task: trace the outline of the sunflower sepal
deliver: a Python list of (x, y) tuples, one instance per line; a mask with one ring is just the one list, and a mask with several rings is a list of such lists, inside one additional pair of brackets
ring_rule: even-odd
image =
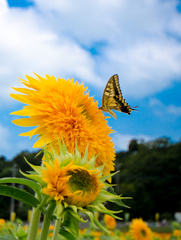
[[(60, 231), (59, 232), (61, 235), (66, 236), (62, 234), (62, 230), (65, 231), (67, 231), (71, 233), (75, 238), (75, 239), (79, 239), (79, 221), (73, 217), (70, 218), (70, 216), (68, 212), (66, 212), (64, 216), (63, 222), (62, 222)], [(69, 238), (67, 239), (71, 239), (73, 238)]]
[(110, 234), (110, 231), (102, 225), (101, 225), (97, 219), (96, 218), (96, 217), (93, 212), (89, 211), (88, 211), (84, 209), (82, 212), (83, 213), (89, 217), (91, 222), (95, 228), (99, 228), (105, 232), (109, 234)]
[[(119, 172), (119, 171), (112, 173), (101, 177), (100, 180), (100, 181), (104, 181), (103, 182), (107, 180)], [(113, 186), (109, 184), (108, 186)]]
[[(120, 199), (116, 199), (112, 200), (108, 200), (111, 202), (115, 203), (119, 206), (127, 208), (131, 208), (129, 206), (124, 204)], [(130, 199), (132, 198), (127, 198)]]
[(116, 195), (112, 195), (114, 194), (108, 192), (105, 190), (101, 190), (101, 194), (99, 194), (96, 200), (103, 202), (110, 201), (114, 201), (115, 199), (120, 200), (120, 196)]
[[(85, 149), (84, 155), (81, 160), (81, 164), (85, 165), (87, 163), (88, 155), (88, 151), (89, 143), (88, 143)], [(88, 161), (90, 162), (90, 166), (93, 166), (91, 165), (95, 166), (95, 162), (91, 164), (91, 163), (94, 158), (94, 156)]]
[[(46, 151), (48, 157), (48, 153), (51, 157), (52, 160), (55, 158), (59, 159), (60, 157), (59, 156), (58, 153), (54, 150), (54, 148), (52, 147), (52, 144), (50, 143), (50, 147), (51, 147), (52, 153), (51, 152), (48, 152)], [(44, 149), (46, 149), (46, 147)], [(47, 157), (47, 159), (49, 158)], [(59, 141), (58, 139), (57, 140)], [(60, 150), (60, 151), (62, 151)], [(60, 146), (60, 145), (59, 145)], [(61, 149), (61, 148), (60, 148)]]
[(78, 210), (77, 208), (78, 207), (74, 205), (70, 205), (65, 202), (64, 203), (64, 207), (66, 205), (65, 209), (66, 208), (72, 209), (76, 214)]
[[(106, 165), (107, 161), (105, 163), (95, 168), (97, 170), (101, 172), (103, 172), (104, 169)], [(106, 174), (106, 176), (107, 176), (107, 175)]]
[(48, 196), (42, 192), (42, 195), (45, 199), (45, 205), (43, 206), (54, 204), (55, 200), (50, 196)]
[(74, 212), (73, 210), (69, 209), (68, 211), (74, 218), (83, 223), (85, 223), (89, 220), (84, 220), (80, 214)]
[(78, 148), (77, 141), (77, 137), (75, 140), (75, 148), (74, 153), (75, 157), (74, 160), (75, 158), (75, 163), (79, 163), (81, 158), (81, 155)]
[(63, 201), (62, 203), (64, 207), (64, 214), (70, 214), (76, 219), (79, 221), (83, 222), (84, 223), (85, 223), (89, 220), (84, 220), (80, 214), (79, 216), (79, 211), (83, 211), (83, 208), (82, 207), (78, 207), (74, 205), (70, 205)]
[(42, 187), (46, 186), (45, 182), (43, 180), (42, 182), (42, 177), (40, 175), (36, 174), (28, 174), (24, 173), (20, 170), (19, 170), (22, 175), (39, 183)]
[[(92, 205), (94, 204), (90, 205), (89, 204), (88, 209), (92, 210), (90, 211), (95, 211), (107, 214), (111, 215), (109, 214), (115, 214), (113, 213), (117, 214), (122, 212), (124, 210), (114, 211), (106, 209), (104, 205), (102, 204), (100, 204), (96, 205), (98, 204)], [(117, 216), (116, 217), (117, 219)], [(119, 217), (118, 218), (119, 220)]]
[(33, 169), (34, 169), (34, 171), (40, 175), (41, 175), (42, 169), (42, 167), (40, 166), (36, 166), (28, 162), (28, 160), (24, 157), (25, 160), (29, 166)]
[[(125, 205), (122, 201), (122, 199), (133, 199), (130, 197), (122, 197), (122, 195), (120, 195), (120, 199), (109, 200), (110, 202), (114, 202), (118, 205), (123, 207), (130, 208), (129, 206)], [(110, 186), (108, 187), (108, 188), (110, 191), (110, 193), (116, 196), (118, 195), (114, 192), (114, 190), (112, 186)]]
[(63, 215), (63, 213), (64, 207), (62, 202), (57, 201), (56, 208), (56, 213), (57, 219), (61, 219)]
[(43, 150), (44, 152), (44, 162), (45, 160), (48, 164), (52, 159), (53, 161), (53, 154), (47, 151), (46, 147), (45, 146)]
[[(96, 158), (97, 157), (93, 155), (93, 156), (89, 161), (87, 165), (87, 169), (89, 170), (93, 169), (93, 166), (95, 166)], [(84, 161), (82, 165), (86, 164), (84, 163)], [(81, 161), (81, 163), (82, 163), (82, 162)]]
[(56, 157), (59, 161), (61, 166), (66, 165), (67, 165), (68, 161), (69, 163), (71, 158), (71, 160), (75, 159), (73, 158), (73, 154), (69, 153), (66, 146), (62, 136), (61, 137), (61, 143), (58, 137), (57, 138), (59, 148), (59, 152), (61, 152), (61, 157), (60, 159), (60, 154), (57, 153), (53, 147), (51, 143), (50, 145), (51, 147), (56, 155), (53, 157), (57, 156)]

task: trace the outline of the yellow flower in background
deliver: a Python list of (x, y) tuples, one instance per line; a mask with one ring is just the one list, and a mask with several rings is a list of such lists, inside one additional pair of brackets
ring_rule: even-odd
[(152, 232), (152, 238), (155, 240), (161, 240), (162, 239), (160, 233), (154, 232)]
[(170, 238), (172, 234), (173, 233), (158, 233), (161, 239), (166, 240), (170, 239)]
[(116, 225), (116, 221), (115, 218), (114, 218), (109, 215), (105, 214), (104, 216), (104, 220), (106, 227), (110, 230), (111, 230), (115, 229)]
[(79, 229), (79, 233), (82, 234), (84, 234), (89, 230), (86, 228), (82, 229)]
[(0, 229), (3, 229), (6, 224), (6, 221), (5, 220), (1, 218), (0, 221)]
[(181, 231), (179, 229), (175, 229), (173, 232), (173, 236), (175, 236), (177, 238), (181, 238)]
[[(57, 138), (61, 141), (63, 139), (69, 152), (73, 153), (75, 146), (75, 139), (82, 157), (86, 147), (89, 143), (89, 160), (94, 154), (98, 155), (96, 162), (96, 167), (106, 163), (103, 173), (106, 175), (115, 169), (113, 162), (115, 158), (114, 143), (113, 145), (112, 138), (108, 135), (114, 131), (109, 127), (102, 112), (98, 108), (97, 102), (87, 93), (87, 89), (84, 85), (69, 79), (67, 80), (58, 78), (58, 80), (53, 77), (46, 75), (46, 79), (35, 74), (35, 78), (26, 75), (27, 80), (21, 79), (21, 82), (28, 88), (12, 88), (15, 90), (23, 94), (11, 94), (10, 96), (26, 105), (23, 109), (12, 113), (16, 115), (24, 116), (27, 118), (24, 118), (13, 120), (13, 123), (25, 127), (35, 127), (34, 129), (28, 132), (20, 134), (22, 136), (30, 136), (30, 139), (33, 135), (37, 135), (40, 137), (36, 142), (33, 147), (42, 149), (45, 144), (51, 143), (54, 149), (58, 151), (59, 149)], [(47, 144), (47, 149), (51, 152), (51, 147)]]
[[(54, 230), (54, 226), (52, 225), (50, 225), (49, 230)], [(53, 236), (53, 232), (51, 233), (49, 233), (48, 236), (51, 237)]]
[(26, 230), (30, 227), (28, 225), (24, 225), (23, 228), (23, 230)]
[(5, 220), (1, 218), (0, 220), (0, 224), (3, 225), (7, 224), (6, 223), (6, 221)]
[(98, 237), (99, 238), (102, 234), (102, 232), (100, 231), (93, 231), (93, 229), (90, 233), (90, 236)]
[(171, 238), (172, 234), (173, 233), (162, 233), (152, 232), (152, 238), (155, 240), (167, 240)]
[(152, 234), (151, 230), (144, 221), (140, 218), (141, 219), (133, 219), (131, 224), (129, 228), (130, 228), (129, 232), (132, 238), (132, 239), (137, 240), (151, 240), (152, 238)]

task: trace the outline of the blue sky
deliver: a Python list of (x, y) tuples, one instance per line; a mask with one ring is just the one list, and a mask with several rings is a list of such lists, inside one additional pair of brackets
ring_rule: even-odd
[(170, 137), (174, 143), (181, 140), (181, 135), (181, 52), (181, 1), (171, 0), (140, 0), (136, 1), (126, 0), (87, 0), (83, 1), (77, 0), (68, 0), (57, 1), (41, 0), (27, 1), (1, 0), (0, 5), (0, 80), (1, 84), (0, 93), (0, 154), (9, 159), (13, 158), (23, 150), (38, 150), (32, 148), (34, 141), (17, 135), (28, 130), (10, 123), (17, 117), (8, 114), (13, 111), (20, 110), (24, 105), (10, 98), (9, 94), (14, 91), (10, 87), (21, 87), (17, 77), (23, 78), (27, 75), (33, 76), (33, 72), (42, 76), (46, 74), (66, 78), (73, 78), (89, 87), (90, 95), (101, 104), (102, 93), (109, 78), (114, 74), (118, 73), (123, 96), (131, 107), (138, 105), (139, 112), (132, 112), (130, 116), (122, 113), (116, 112), (118, 119), (110, 118), (108, 123), (117, 132), (112, 135), (117, 151), (127, 149), (130, 140), (134, 138), (149, 141), (161, 137)]

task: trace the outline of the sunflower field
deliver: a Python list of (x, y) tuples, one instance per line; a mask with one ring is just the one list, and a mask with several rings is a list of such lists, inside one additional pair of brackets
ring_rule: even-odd
[[(173, 222), (172, 227), (172, 231), (168, 232), (156, 232), (152, 231), (150, 227), (148, 227), (147, 223), (140, 218), (138, 219), (133, 219), (128, 228), (128, 231), (126, 232), (121, 231), (119, 227), (116, 226), (116, 220), (108, 215), (104, 215), (103, 221), (105, 226), (109, 229), (110, 233), (109, 234), (99, 230), (95, 230), (95, 228), (90, 224), (89, 228), (80, 229), (80, 239), (83, 240), (120, 240), (118, 239), (125, 240), (181, 240), (181, 226), (178, 222)], [(29, 228), (27, 224), (21, 227), (20, 223), (22, 224), (20, 220), (18, 220), (19, 224), (12, 222), (7, 222), (3, 219), (0, 219), (0, 240), (16, 240), (17, 234), (20, 240), (26, 240)], [(50, 225), (49, 229), (48, 240), (51, 240), (53, 235), (52, 231), (54, 230), (54, 225)], [(37, 240), (39, 239), (41, 231), (40, 227), (37, 234)], [(67, 240), (64, 237), (59, 235), (58, 240)]]

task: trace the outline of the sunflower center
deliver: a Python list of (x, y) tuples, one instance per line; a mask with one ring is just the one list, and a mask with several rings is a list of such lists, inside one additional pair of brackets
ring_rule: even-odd
[(94, 192), (97, 190), (98, 186), (97, 180), (94, 175), (90, 174), (86, 169), (79, 168), (72, 170), (68, 170), (67, 174), (68, 176), (71, 175), (70, 180), (69, 178), (68, 184), (72, 192), (79, 191), (79, 190), (83, 192), (83, 196), (86, 193), (90, 192)]
[(70, 118), (67, 118), (67, 128), (72, 129), (77, 129), (78, 127), (76, 118), (72, 116), (68, 117)]
[(142, 237), (145, 237), (146, 235), (146, 233), (144, 229), (142, 229), (141, 232)]

